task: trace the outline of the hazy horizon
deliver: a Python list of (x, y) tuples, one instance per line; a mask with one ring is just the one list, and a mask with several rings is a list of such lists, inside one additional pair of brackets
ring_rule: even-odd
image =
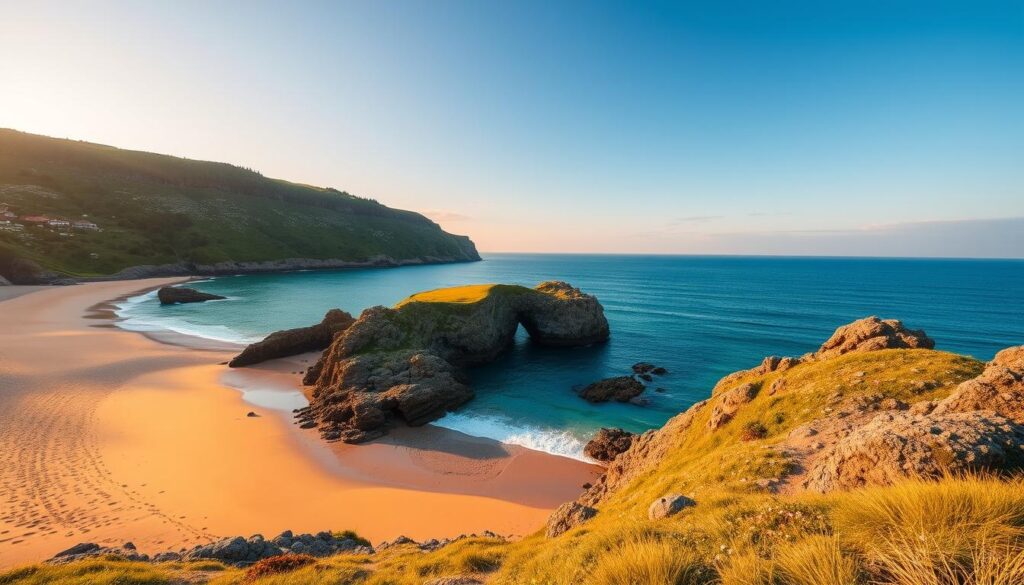
[(7, 87), (0, 94), (0, 127), (254, 168), (269, 177), (335, 188), (429, 216), (450, 232), (468, 235), (486, 252), (1024, 258), (1024, 13), (1015, 2), (819, 5), (799, 2), (722, 7), (712, 4), (630, 6), (612, 3), (482, 5), (454, 1), (434, 5), (307, 2), (290, 11), (269, 3), (144, 5), (120, 2), (85, 5), (44, 2), (6, 7), (0, 20), (0, 73)]

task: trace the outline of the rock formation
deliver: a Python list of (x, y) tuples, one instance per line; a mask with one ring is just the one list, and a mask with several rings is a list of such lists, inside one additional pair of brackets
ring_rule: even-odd
[(622, 453), (629, 449), (636, 434), (617, 428), (601, 428), (587, 444), (584, 449), (585, 455), (600, 462), (609, 462)]
[(202, 302), (210, 300), (221, 300), (227, 298), (219, 295), (201, 292), (191, 288), (183, 287), (174, 287), (166, 286), (159, 289), (158, 294), (158, 298), (161, 304), (178, 304)]
[(955, 474), (972, 471), (1019, 469), (1024, 463), (1024, 428), (1002, 417), (982, 412), (971, 412), (923, 415), (906, 412), (882, 412), (835, 443), (826, 447), (824, 452), (815, 458), (801, 486), (809, 490), (820, 492), (874, 485), (889, 485), (908, 477), (939, 477), (947, 473)]
[(297, 414), (304, 427), (318, 426), (323, 438), (356, 443), (379, 437), (396, 421), (419, 426), (440, 417), (473, 397), (460, 369), (491, 361), (512, 344), (517, 327), (522, 323), (535, 343), (554, 346), (585, 345), (606, 340), (610, 332), (599, 301), (563, 282), (544, 282), (533, 289), (508, 285), (477, 285), (416, 294), (392, 308), (375, 307), (365, 310), (353, 324), (336, 336), (315, 365), (307, 372), (304, 382), (312, 386), (310, 406)]
[[(886, 485), (905, 477), (937, 477), (943, 474), (981, 471), (1014, 473), (1024, 468), (1024, 345), (1000, 351), (977, 377), (961, 382), (942, 400), (905, 401), (879, 391), (870, 394), (860, 390), (845, 398), (839, 391), (820, 406), (820, 415), (809, 422), (795, 426), (787, 436), (763, 446), (772, 449), (787, 462), (788, 475), (753, 481), (757, 489), (824, 492), (868, 485)], [(662, 428), (631, 437), (629, 447), (609, 460), (604, 474), (575, 501), (577, 508), (562, 507), (550, 520), (549, 527), (578, 523), (581, 509), (597, 510), (611, 496), (645, 474), (654, 471), (686, 437), (706, 433), (722, 433), (739, 411), (748, 408), (768, 409), (780, 395), (801, 391), (801, 379), (794, 368), (809, 368), (850, 353), (895, 349), (932, 349), (935, 343), (922, 331), (908, 330), (898, 321), (869, 317), (842, 327), (816, 352), (797, 358), (766, 357), (758, 367), (726, 376), (716, 386), (711, 397), (669, 420)], [(846, 383), (859, 390), (878, 386), (878, 380), (864, 384), (864, 372), (851, 372), (849, 381), (835, 380), (835, 385)], [(921, 380), (910, 386), (912, 393), (927, 393), (937, 386), (933, 381)], [(769, 411), (764, 411), (765, 419), (783, 420), (794, 414)], [(742, 441), (742, 432), (731, 430), (728, 441)], [(592, 449), (600, 450), (608, 439), (602, 438)]]
[(940, 414), (951, 412), (986, 411), (994, 412), (1024, 426), (1024, 346), (1017, 346), (1001, 350), (978, 377), (963, 383), (949, 396), (938, 404), (933, 413)]
[(835, 332), (819, 349), (813, 356), (817, 359), (825, 359), (853, 352), (873, 351), (884, 349), (934, 349), (934, 341), (921, 330), (912, 330), (905, 328), (899, 320), (883, 320), (875, 316), (871, 316), (838, 328)]
[(651, 521), (670, 517), (676, 515), (685, 508), (695, 506), (696, 502), (690, 498), (679, 494), (670, 494), (659, 498), (652, 502), (648, 509), (648, 517)]
[(579, 396), (592, 403), (600, 403), (612, 400), (619, 402), (628, 402), (633, 398), (639, 395), (644, 391), (645, 387), (642, 383), (631, 376), (620, 376), (605, 379), (589, 384), (579, 392)]
[(549, 519), (546, 531), (547, 537), (556, 537), (569, 530), (584, 523), (598, 514), (597, 510), (591, 507), (575, 502), (568, 502), (558, 507), (552, 514)]
[(251, 344), (229, 362), (229, 367), (242, 367), (273, 359), (315, 351), (321, 351), (330, 345), (336, 334), (348, 328), (355, 320), (350, 314), (339, 309), (330, 309), (321, 322), (315, 325), (273, 332), (261, 341)]

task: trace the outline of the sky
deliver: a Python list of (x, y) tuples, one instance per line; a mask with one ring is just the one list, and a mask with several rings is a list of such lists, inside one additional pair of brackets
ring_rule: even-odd
[(573, 2), (567, 1), (163, 2), (0, 2), (0, 127), (247, 166), (272, 177), (336, 188), (428, 215), (450, 232), (470, 235), (482, 251), (1024, 257), (1024, 2), (905, 2)]

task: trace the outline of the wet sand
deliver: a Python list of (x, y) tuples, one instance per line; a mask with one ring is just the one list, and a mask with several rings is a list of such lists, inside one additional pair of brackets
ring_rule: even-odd
[(233, 354), (225, 348), (198, 349), (169, 344), (118, 329), (89, 309), (117, 297), (176, 280), (172, 278), (45, 288), (0, 301), (0, 516), (0, 567), (40, 560), (83, 540), (114, 545), (130, 539), (143, 551), (174, 550), (223, 536), (258, 533), (271, 536), (284, 529), (307, 531), (355, 529), (376, 543), (402, 534), (415, 538), (438, 538), (486, 530), (519, 536), (540, 529), (552, 507), (575, 497), (598, 470), (584, 463), (437, 428), (400, 429), (375, 444), (356, 446), (323, 443), (314, 431), (301, 431), (291, 423), (286, 401), (295, 399), (303, 356), (234, 371), (221, 364)]

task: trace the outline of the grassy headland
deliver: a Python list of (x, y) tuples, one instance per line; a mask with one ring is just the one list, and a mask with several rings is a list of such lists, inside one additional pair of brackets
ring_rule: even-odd
[[(198, 265), (302, 259), (362, 262), (383, 256), (395, 260), (455, 261), (480, 259), (468, 237), (451, 235), (421, 214), (395, 209), (330, 188), (321, 188), (268, 178), (255, 171), (223, 163), (198, 161), (0, 129), (0, 207), (15, 217), (0, 217), (0, 238), (0, 274), (7, 274), (12, 258), (26, 258), (49, 270), (77, 276), (110, 275), (130, 266), (175, 264)], [(69, 225), (50, 225), (40, 219), (67, 221)]]

